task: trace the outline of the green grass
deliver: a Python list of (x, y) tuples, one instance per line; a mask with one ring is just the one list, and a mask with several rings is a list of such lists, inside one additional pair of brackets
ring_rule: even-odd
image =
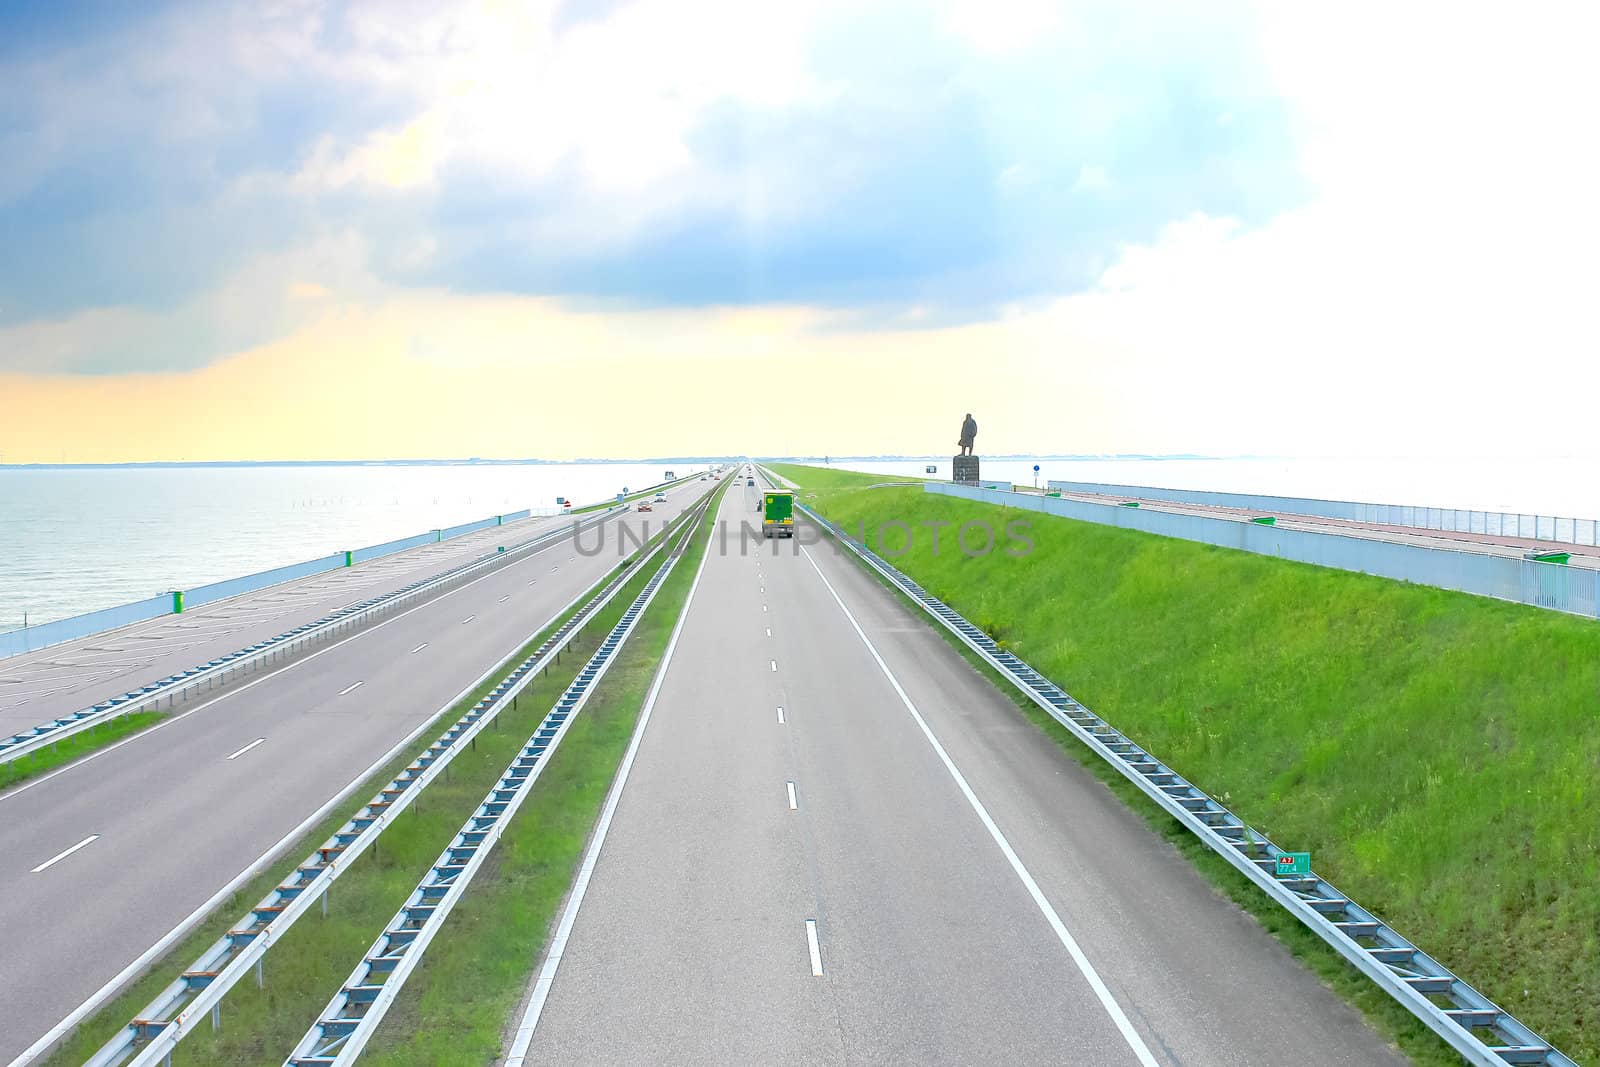
[(587, 705), (573, 723), (543, 778), (406, 986), (369, 1048), (366, 1059), (377, 1064), (415, 1065), (491, 1063), (502, 1050), (502, 1039), (540, 958), (605, 797), (636, 724), (645, 696), (703, 555), (714, 511), (706, 515), (689, 546)]
[(0, 792), (18, 783), (74, 761), (92, 752), (145, 729), (167, 717), (168, 713), (157, 711), (142, 711), (124, 714), (58, 742), (49, 749), (42, 749), (0, 766)]
[[(426, 867), (448, 843), (638, 591), (654, 570), (654, 564), (629, 580), (604, 611), (584, 627), (556, 668), (523, 691), (514, 709), (508, 709), (449, 765), (449, 781), (439, 777), (332, 888), (328, 920), (314, 911), (301, 919), (265, 957), (266, 984), (260, 991), (246, 978), (223, 1001), (222, 1029), (215, 1035), (204, 1025), (178, 1046), (175, 1063), (279, 1063), (309, 1026), (382, 927), (403, 902)], [(81, 1063), (137, 1013), (243, 913), (367, 802), (372, 793), (393, 778), (424, 745), (486, 694), (510, 667), (533, 652), (548, 632), (535, 636), (477, 689), (436, 720), (413, 747), (365, 782), (345, 805), (288, 849), (281, 860), (246, 885), (153, 967), (151, 972), (78, 1028), (47, 1062), (62, 1065)], [(568, 746), (589, 708), (576, 720), (535, 793), (546, 793)], [(459, 909), (448, 921), (453, 928), (463, 918)], [(620, 663), (607, 672), (606, 683), (617, 673)], [(448, 928), (435, 949), (451, 936)]]
[[(817, 509), (850, 529), (898, 518), (918, 531), (899, 567), (1285, 848), (1311, 850), (1315, 869), (1582, 1063), (1600, 1059), (1600, 624), (1539, 609), (923, 492), (918, 488), (864, 489), (880, 477), (776, 464), (772, 468), (815, 493)], [(1039, 711), (1041, 728), (1099, 773), (1215, 880), (1421, 1063), (1459, 1063), (1442, 1044)], [(1036, 549), (1028, 557), (968, 557), (953, 548), (948, 527), (936, 556), (923, 521), (986, 521), (999, 528), (1012, 519), (1027, 520)]]

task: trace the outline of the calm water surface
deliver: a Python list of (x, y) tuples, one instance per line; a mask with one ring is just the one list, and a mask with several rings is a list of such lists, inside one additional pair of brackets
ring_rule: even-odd
[[(557, 495), (587, 503), (661, 482), (668, 464), (532, 464), (526, 465), (0, 469), (0, 632), (38, 623), (402, 537), (522, 509), (554, 506)], [(686, 463), (670, 466), (681, 477), (692, 468)]]

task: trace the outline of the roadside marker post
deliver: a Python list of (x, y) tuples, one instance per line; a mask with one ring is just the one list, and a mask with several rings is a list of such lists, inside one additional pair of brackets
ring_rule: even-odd
[(1291, 875), (1298, 876), (1309, 875), (1311, 871), (1310, 858), (1310, 852), (1284, 852), (1277, 857), (1276, 873), (1281, 876)]

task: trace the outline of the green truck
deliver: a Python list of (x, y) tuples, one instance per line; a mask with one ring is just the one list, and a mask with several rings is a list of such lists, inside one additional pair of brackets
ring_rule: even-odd
[(775, 489), (764, 492), (762, 530), (764, 538), (777, 536), (794, 537), (794, 495), (792, 491)]

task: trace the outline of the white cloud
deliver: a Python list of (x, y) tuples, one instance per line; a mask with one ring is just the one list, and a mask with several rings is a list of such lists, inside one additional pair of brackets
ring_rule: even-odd
[(1108, 191), (1112, 185), (1111, 179), (1105, 169), (1099, 165), (1081, 165), (1072, 188), (1072, 192), (1098, 193)]
[(946, 8), (945, 17), (947, 25), (979, 52), (989, 54), (1006, 53), (1037, 46), (1060, 27), (1061, 9), (1053, 0), (955, 0)]

